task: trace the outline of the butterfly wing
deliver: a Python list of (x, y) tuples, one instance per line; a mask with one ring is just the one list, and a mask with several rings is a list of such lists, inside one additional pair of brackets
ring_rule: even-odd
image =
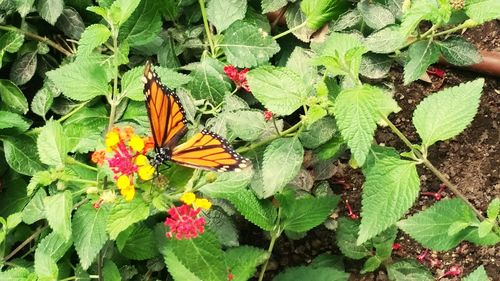
[(237, 171), (242, 169), (251, 165), (251, 162), (237, 153), (228, 143), (224, 138), (214, 133), (204, 129), (199, 133), (196, 134), (186, 142), (174, 148), (172, 152), (171, 161), (175, 162), (181, 165), (189, 167), (212, 171), (222, 172), (231, 171)]
[(147, 62), (145, 67), (143, 80), (144, 84), (144, 92), (146, 99), (146, 105), (156, 150), (165, 147), (172, 149), (187, 131), (185, 113), (184, 109), (175, 91), (162, 84), (156, 73), (152, 68), (151, 63)]

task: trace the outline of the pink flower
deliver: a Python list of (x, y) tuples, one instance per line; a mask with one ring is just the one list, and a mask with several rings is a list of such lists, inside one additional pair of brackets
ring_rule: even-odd
[(111, 169), (116, 175), (120, 174), (125, 175), (131, 175), (138, 171), (138, 167), (134, 163), (134, 157), (130, 153), (126, 146), (123, 142), (119, 142), (117, 145), (114, 156), (108, 160), (108, 164)]
[(272, 116), (273, 118), (273, 113), (271, 111), (267, 110), (264, 112), (264, 117), (266, 122), (267, 121), (271, 120)]
[(166, 234), (167, 238), (172, 238), (175, 234), (175, 238), (179, 240), (186, 239), (196, 238), (200, 234), (204, 232), (205, 221), (203, 217), (197, 217), (198, 213), (200, 212), (200, 208), (194, 209), (188, 205), (184, 204), (179, 207), (173, 207), (168, 210), (169, 217), (166, 218), (165, 225), (169, 226), (170, 230)]
[(439, 280), (446, 277), (453, 277), (458, 276), (462, 274), (462, 270), (459, 266), (455, 265), (448, 270), (448, 271), (444, 273), (445, 274), (437, 279)]
[(231, 65), (229, 65), (224, 67), (224, 71), (229, 78), (231, 80), (235, 83), (238, 89), (242, 87), (245, 91), (249, 92), (251, 91), (248, 84), (246, 77), (246, 75), (250, 69), (246, 68), (242, 69), (244, 70), (238, 71), (237, 68)]

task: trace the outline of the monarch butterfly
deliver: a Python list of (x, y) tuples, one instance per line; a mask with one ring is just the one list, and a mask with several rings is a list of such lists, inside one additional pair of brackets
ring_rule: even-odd
[(195, 135), (190, 139), (184, 143), (177, 145), (180, 139), (186, 134), (188, 121), (185, 116), (185, 111), (180, 100), (175, 91), (169, 88), (161, 82), (157, 74), (152, 68), (151, 62), (147, 62), (145, 67), (143, 79), (147, 110), (153, 137), (156, 153), (152, 163), (155, 168), (167, 160), (188, 167), (220, 172), (233, 171), (238, 171), (251, 165), (251, 162), (237, 153), (228, 143), (225, 139), (218, 135), (205, 129)]

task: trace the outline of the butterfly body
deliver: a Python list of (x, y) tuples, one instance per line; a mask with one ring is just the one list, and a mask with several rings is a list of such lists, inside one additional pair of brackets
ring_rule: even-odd
[(178, 143), (187, 132), (187, 126), (188, 122), (185, 116), (185, 111), (180, 100), (175, 91), (162, 84), (157, 75), (152, 69), (152, 65), (148, 62), (145, 67), (143, 79), (144, 85), (144, 92), (146, 99), (146, 105), (154, 141), (156, 153), (151, 164), (156, 168), (164, 162), (169, 161), (188, 167), (220, 172), (233, 171), (238, 171), (251, 165), (251, 162), (237, 153), (229, 144), (225, 139), (218, 135), (205, 129), (193, 136), (184, 143), (178, 145)]

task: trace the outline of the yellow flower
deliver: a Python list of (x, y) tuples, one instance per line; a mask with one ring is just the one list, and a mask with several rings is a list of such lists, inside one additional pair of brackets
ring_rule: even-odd
[(131, 184), (129, 177), (126, 175), (122, 175), (118, 178), (117, 182), (117, 186), (119, 189), (123, 189), (127, 188), (132, 185)]
[(119, 143), (120, 139), (119, 133), (115, 131), (111, 131), (106, 135), (105, 144), (107, 149), (110, 150), (111, 150), (112, 147)]
[(211, 208), (212, 204), (210, 201), (204, 198), (198, 198), (200, 199), (196, 199), (195, 202), (194, 202), (197, 207), (207, 210)]
[(149, 162), (146, 156), (141, 154), (139, 154), (135, 159), (135, 164), (140, 167), (141, 166), (143, 166), (149, 164), (148, 162)]
[(139, 167), (138, 170), (138, 174), (141, 179), (145, 181), (152, 179), (153, 175), (155, 171), (154, 167), (148, 164), (146, 164), (144, 165)]
[(196, 199), (196, 195), (192, 192), (186, 192), (180, 197), (180, 201), (188, 205), (191, 205)]
[(133, 135), (130, 140), (129, 143), (129, 145), (134, 151), (139, 152), (143, 150), (145, 143), (144, 145), (144, 140), (140, 137), (136, 135)]
[(134, 198), (135, 194), (135, 189), (131, 184), (129, 187), (121, 189), (120, 191), (122, 195), (126, 201), (130, 201)]

